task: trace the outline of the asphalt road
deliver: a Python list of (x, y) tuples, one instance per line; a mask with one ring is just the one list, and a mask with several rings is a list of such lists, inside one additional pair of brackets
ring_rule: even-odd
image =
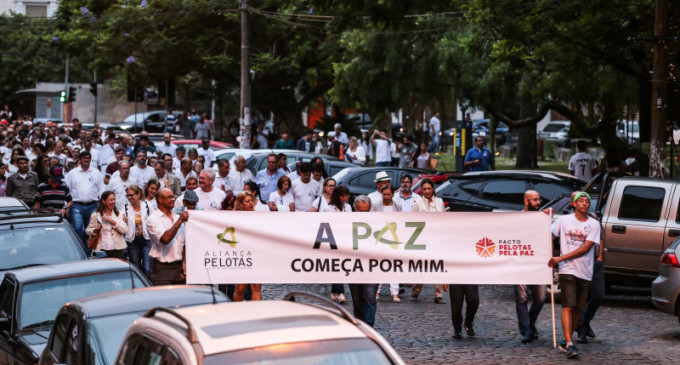
[[(408, 301), (410, 288), (406, 288), (406, 293), (401, 295), (402, 303), (392, 303), (389, 293), (389, 285), (383, 285), (379, 302), (375, 328), (389, 341), (408, 364), (533, 364), (572, 363), (576, 360), (567, 360), (563, 352), (553, 348), (551, 310), (550, 303), (546, 303), (536, 325), (541, 337), (528, 345), (522, 344), (518, 333), (512, 286), (480, 286), (480, 305), (474, 325), (477, 333), (473, 339), (463, 334), (463, 339), (457, 340), (453, 338), (449, 304), (434, 304), (432, 294), (432, 285), (426, 285), (417, 303)], [(591, 325), (597, 336), (587, 344), (577, 344), (580, 354), (578, 361), (587, 363), (610, 364), (676, 364), (680, 362), (680, 324), (677, 317), (663, 313), (655, 309), (643, 291), (634, 295), (608, 295)], [(263, 299), (278, 299), (290, 291), (303, 291), (330, 297), (330, 285), (263, 285)], [(557, 343), (562, 339), (560, 321), (561, 308), (558, 301), (555, 306)], [(349, 297), (345, 305), (351, 311), (352, 305)], [(346, 286), (346, 296), (350, 292)]]

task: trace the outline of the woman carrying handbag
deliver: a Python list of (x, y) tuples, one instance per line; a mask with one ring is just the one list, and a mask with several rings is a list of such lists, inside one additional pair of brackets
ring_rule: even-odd
[(148, 217), (153, 210), (144, 198), (142, 189), (136, 185), (131, 185), (126, 190), (126, 196), (129, 202), (124, 208), (124, 213), (127, 219), (128, 230), (125, 239), (127, 243), (127, 249), (130, 262), (136, 266), (146, 274), (150, 279), (151, 271), (151, 258), (149, 254), (151, 247), (151, 243), (147, 225), (147, 221)]
[(128, 230), (128, 225), (125, 215), (115, 207), (115, 194), (111, 191), (105, 191), (102, 195), (96, 212), (92, 214), (89, 224), (85, 231), (87, 236), (99, 235), (99, 238), (94, 249), (104, 251), (109, 258), (114, 258), (123, 259), (124, 252), (127, 246), (124, 236)]

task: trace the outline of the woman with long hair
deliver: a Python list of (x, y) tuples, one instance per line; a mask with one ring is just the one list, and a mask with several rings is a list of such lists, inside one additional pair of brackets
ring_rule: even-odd
[(352, 136), (349, 140), (349, 146), (345, 154), (346, 158), (347, 156), (348, 161), (353, 162), (360, 165), (366, 165), (366, 156), (363, 146), (359, 145), (357, 137)]
[(151, 208), (146, 200), (145, 202), (142, 189), (138, 186), (133, 184), (126, 189), (126, 196), (129, 202), (125, 207), (124, 213), (127, 217), (128, 231), (125, 237), (127, 244), (127, 249), (129, 260), (150, 278), (151, 272), (151, 259), (149, 254), (151, 246), (150, 238), (147, 226), (147, 219), (151, 212)]
[(149, 207), (152, 213), (158, 209), (156, 198), (157, 193), (160, 188), (160, 184), (158, 180), (151, 178), (147, 183), (144, 192), (145, 200)]
[[(250, 284), (236, 284), (233, 300), (236, 302), (244, 300), (245, 294), (248, 287), (250, 287), (251, 291), (251, 301), (261, 300), (261, 290), (262, 284)], [(237, 196), (234, 211), (254, 211), (254, 205), (255, 197), (251, 193), (243, 192)]]
[(33, 170), (38, 176), (39, 183), (42, 183), (48, 180), (49, 178), (50, 158), (45, 154), (40, 154), (36, 159), (36, 163)]
[(244, 192), (250, 193), (253, 197), (254, 211), (258, 211), (262, 212), (266, 211), (270, 211), (267, 203), (262, 200), (259, 186), (253, 181), (249, 181), (244, 184)]
[(10, 176), (18, 171), (17, 158), (17, 157), (22, 156), (26, 156), (25, 152), (24, 152), (23, 148), (19, 147), (15, 147), (12, 149), (8, 170)]
[[(381, 196), (382, 198), (379, 203), (372, 204), (371, 211), (378, 212), (398, 212), (402, 211), (401, 205), (397, 202), (393, 201), (394, 193), (394, 188), (391, 184), (387, 184), (380, 189)], [(399, 283), (389, 283), (390, 290), (390, 294), (394, 303), (399, 303), (402, 301), (399, 297)], [(378, 284), (378, 289), (376, 293), (376, 301), (379, 297), (379, 295), (382, 284)]]
[(314, 200), (310, 209), (310, 212), (321, 212), (325, 211), (325, 208), (328, 207), (331, 201), (331, 197), (333, 192), (336, 188), (336, 180), (332, 178), (328, 178), (324, 180), (322, 187), (322, 194)]
[(195, 172), (198, 177), (204, 168), (204, 163), (201, 161), (197, 160), (193, 165), (192, 170)]
[(330, 204), (322, 211), (327, 212), (352, 212), (352, 208), (349, 204), (350, 194), (349, 189), (345, 186), (337, 186), (333, 191), (330, 200)]
[(415, 152), (409, 164), (410, 167), (414, 167), (427, 170), (431, 169), (431, 156), (427, 150), (428, 146), (426, 142), (421, 142)]
[(95, 250), (99, 250), (104, 251), (109, 258), (114, 258), (123, 259), (124, 250), (128, 247), (125, 239), (125, 235), (128, 230), (128, 226), (125, 214), (119, 212), (115, 205), (115, 194), (111, 191), (105, 191), (100, 198), (98, 208), (92, 215), (88, 226), (85, 231), (86, 235), (89, 236), (100, 233), (100, 235)]
[(295, 205), (293, 196), (290, 190), (292, 184), (291, 179), (286, 176), (281, 176), (278, 181), (277, 184), (278, 189), (270, 194), (269, 199), (269, 205), (270, 211), (288, 211), (292, 212), (295, 211)]

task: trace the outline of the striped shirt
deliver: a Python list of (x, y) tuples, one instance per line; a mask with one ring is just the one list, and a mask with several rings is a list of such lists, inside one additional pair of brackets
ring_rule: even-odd
[(64, 209), (67, 203), (72, 200), (69, 189), (65, 183), (61, 182), (56, 186), (52, 186), (49, 181), (40, 184), (36, 193), (35, 202), (40, 202), (40, 211), (47, 211)]

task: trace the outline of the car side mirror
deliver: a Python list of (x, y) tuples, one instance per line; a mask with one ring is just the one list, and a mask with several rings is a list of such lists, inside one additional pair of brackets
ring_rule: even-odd
[(96, 259), (106, 258), (107, 256), (107, 254), (103, 251), (92, 251), (92, 256)]
[(0, 331), (10, 331), (10, 322), (11, 324), (10, 318), (6, 318), (0, 318)]

